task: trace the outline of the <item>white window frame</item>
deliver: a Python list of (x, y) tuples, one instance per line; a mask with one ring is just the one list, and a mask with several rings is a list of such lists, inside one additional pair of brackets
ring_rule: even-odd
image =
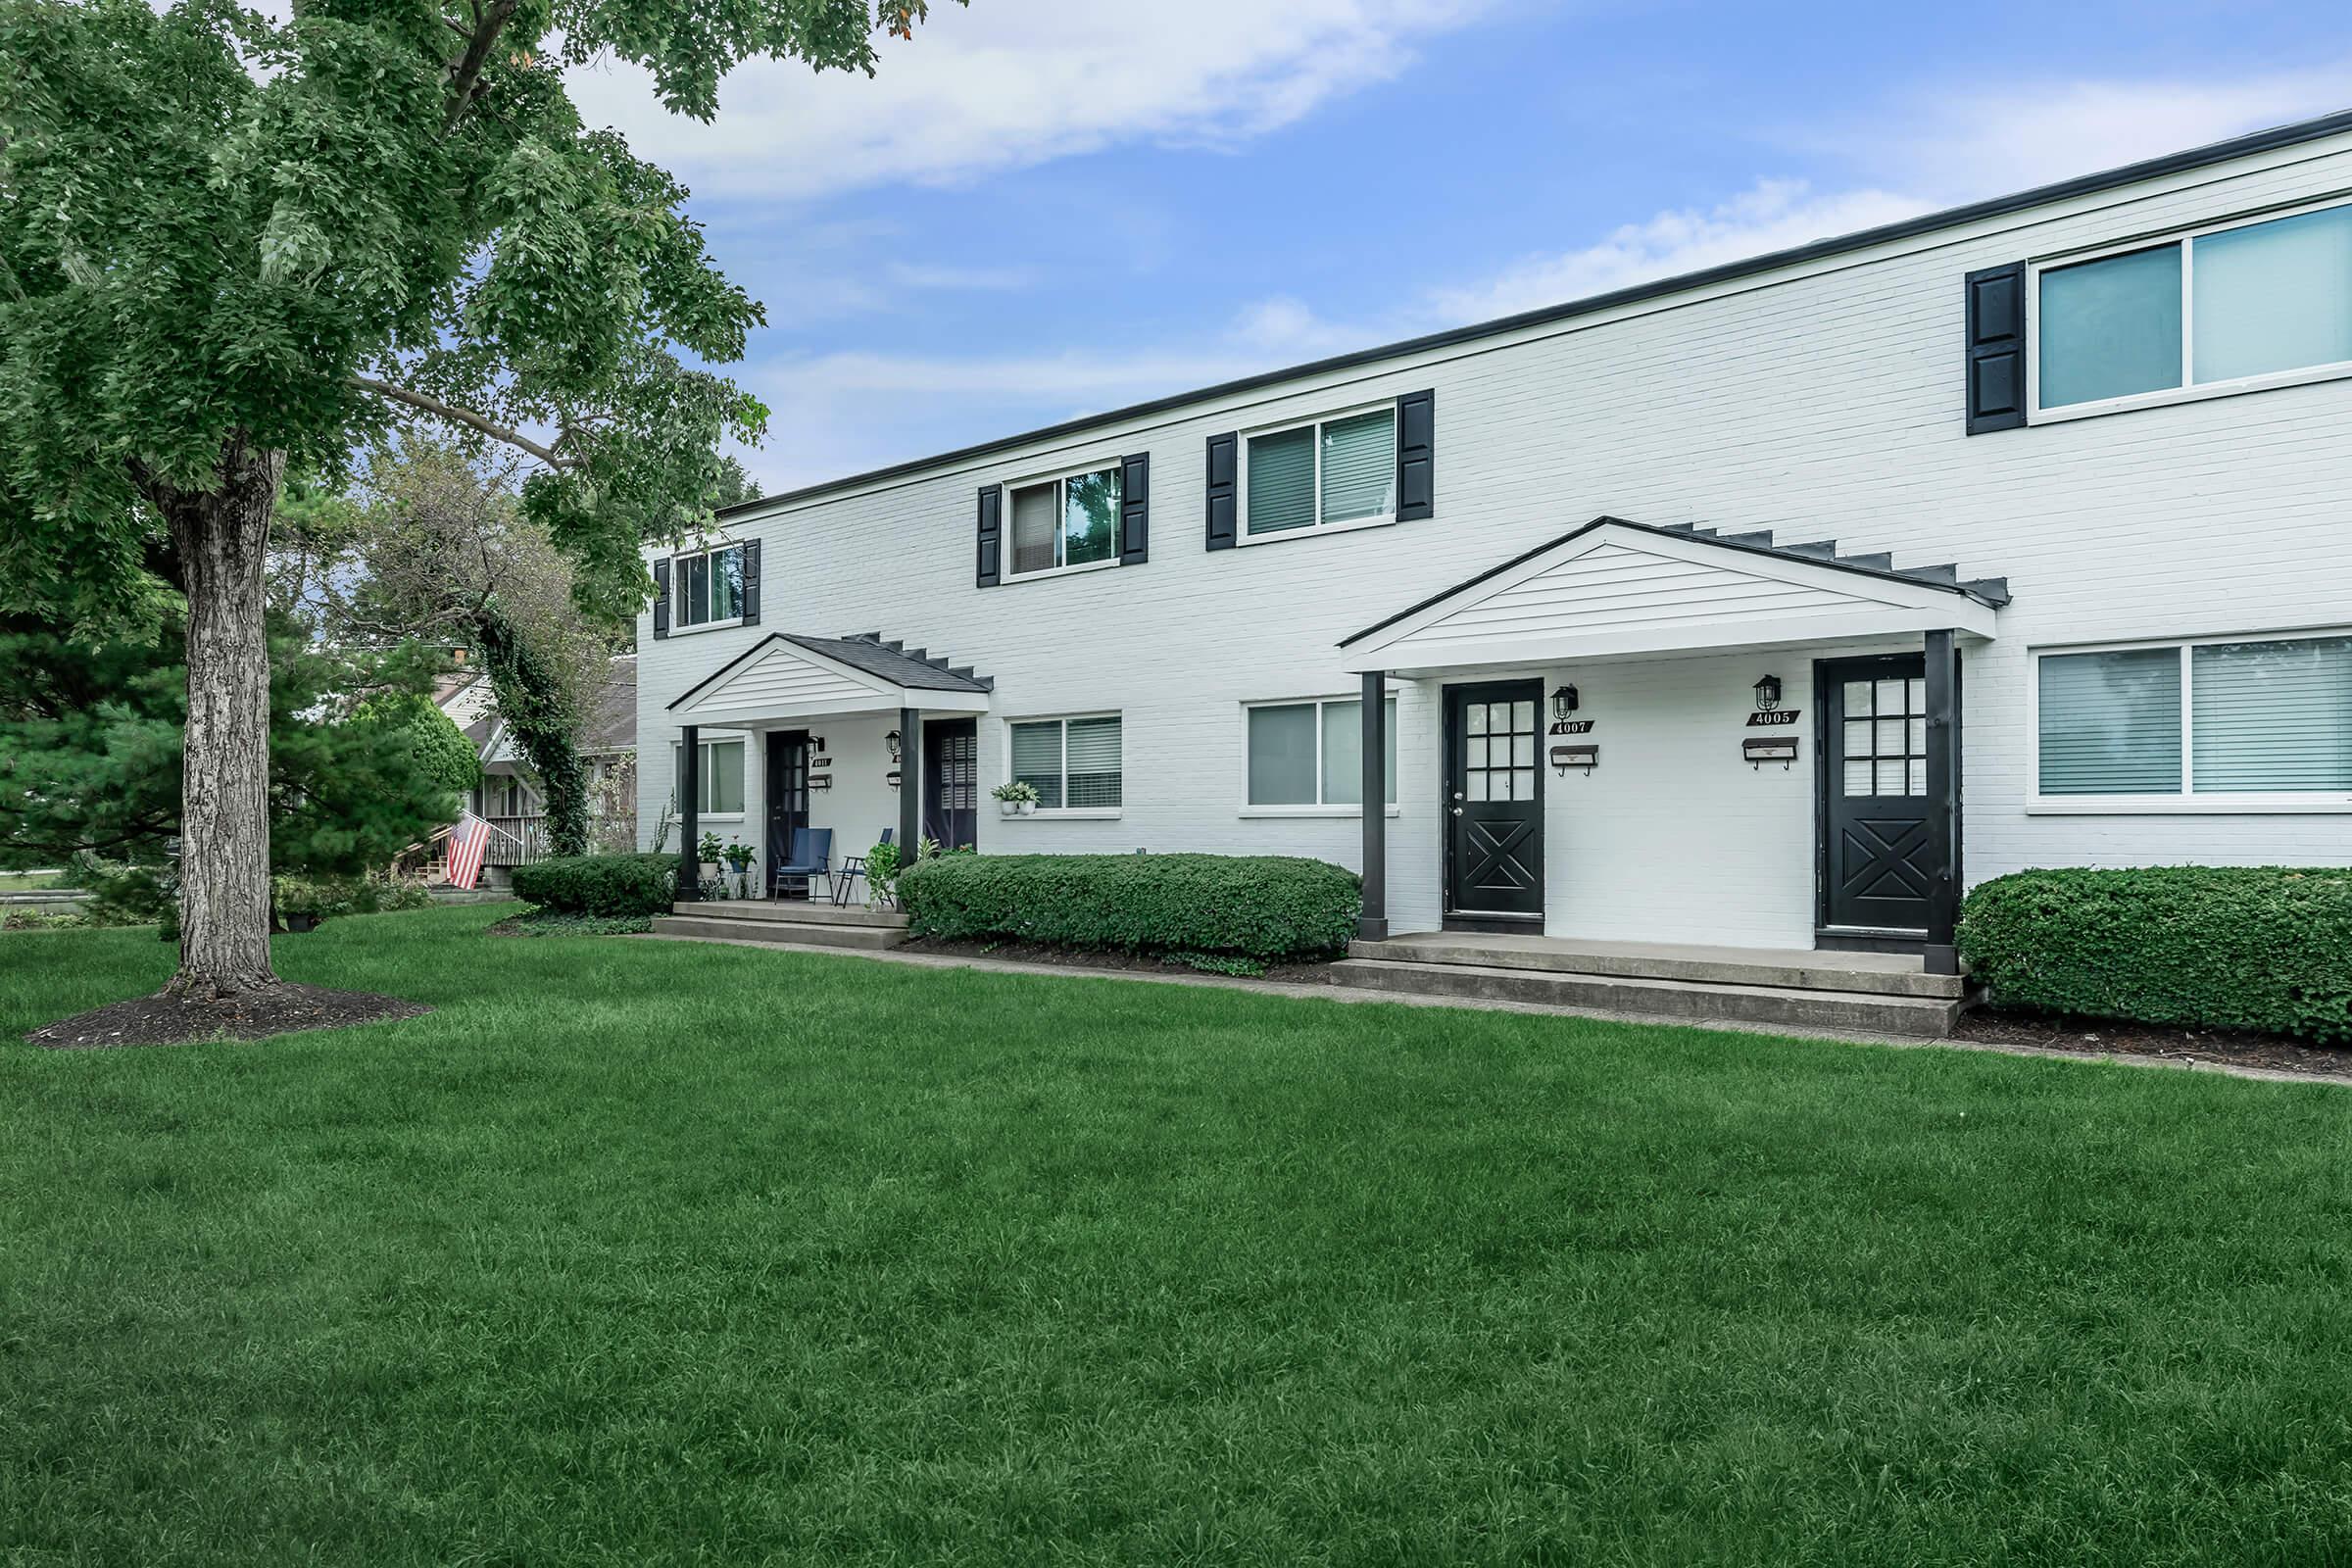
[[(1055, 470), (1003, 483), (1003, 500), (1000, 582), (1024, 582), (1116, 567), (1120, 564), (1124, 507), (1124, 458), (1112, 456)], [(1112, 472), (1120, 491), (1120, 514), (1113, 519), (1112, 553), (1103, 561), (1065, 564), (1024, 572), (1013, 570), (1013, 493), (1050, 483), (1055, 485), (1056, 554), (1057, 561), (1066, 548), (1067, 481), (1106, 471)]]
[[(2145, 639), (2030, 649), (2025, 710), (2027, 753), (2031, 769), (2027, 812), (2059, 815), (2252, 814), (2337, 814), (2352, 812), (2352, 792), (2194, 793), (2193, 649), (2201, 646), (2278, 642), (2352, 637), (2352, 627), (2325, 627)], [(2040, 663), (2047, 657), (2174, 648), (2180, 657), (2180, 789), (2165, 794), (2043, 796), (2040, 792), (2039, 722)]]
[[(2131, 241), (2034, 261), (2027, 266), (2026, 312), (2030, 423), (2047, 423), (2335, 379), (2352, 376), (2352, 360), (2200, 384), (2194, 381), (2194, 242), (2198, 238), (2302, 215), (2351, 206), (2352, 201), (2341, 195), (2142, 237)], [(2046, 409), (2041, 405), (2040, 283), (2043, 272), (2119, 256), (2171, 247), (2181, 248), (2181, 386)]]
[[(1392, 416), (1392, 466), (1395, 462), (1395, 443), (1399, 437), (1394, 398), (1254, 428), (1242, 432), (1237, 454), (1236, 482), (1238, 516), (1237, 543), (1245, 547), (1393, 525), (1396, 520), (1395, 488), (1392, 482), (1391, 511), (1377, 515), (1329, 523), (1321, 520), (1323, 479), (1321, 430), (1326, 424), (1386, 410)], [(1315, 520), (1305, 527), (1259, 534), (1251, 532), (1249, 499), (1249, 448), (1254, 440), (1303, 429), (1313, 430), (1310, 446), (1314, 467), (1312, 508)]]
[[(1243, 702), (1239, 717), (1241, 732), (1238, 816), (1249, 818), (1361, 818), (1362, 804), (1337, 804), (1320, 801), (1314, 804), (1252, 804), (1250, 799), (1250, 714), (1257, 709), (1315, 707), (1315, 775), (1318, 798), (1324, 786), (1322, 707), (1334, 703), (1361, 703), (1361, 694), (1335, 693), (1326, 695), (1273, 698)], [(1387, 690), (1383, 698), (1391, 710), (1388, 728), (1392, 744), (1398, 744), (1396, 727), (1398, 693)], [(1400, 814), (1399, 802), (1384, 803), (1384, 815), (1393, 818)], [(1399, 750), (1398, 792), (1402, 792), (1402, 763)]]
[(1060, 756), (1058, 767), (1062, 782), (1062, 800), (1069, 799), (1067, 757), (1067, 723), (1102, 718), (1118, 718), (1121, 725), (1121, 807), (1049, 808), (1041, 805), (1025, 816), (1008, 817), (1008, 821), (1051, 819), (1060, 820), (1114, 819), (1123, 816), (1127, 753), (1124, 718), (1122, 710), (1099, 710), (1060, 713), (1045, 713), (1010, 716), (1004, 721), (1002, 782), (1012, 782), (1012, 730), (1016, 725), (1054, 723), (1060, 725)]
[(732, 540), (710, 545), (701, 549), (675, 555), (670, 558), (670, 602), (669, 630), (671, 635), (689, 635), (739, 627), (744, 623), (740, 612), (735, 617), (690, 622), (684, 621), (682, 615), (691, 602), (685, 588), (685, 564), (700, 559), (709, 559), (730, 551), (745, 552), (746, 541)]
[[(698, 811), (698, 823), (724, 822), (741, 822), (747, 819), (751, 801), (752, 750), (749, 734), (723, 734), (698, 736), (698, 746), (708, 748), (722, 745), (740, 745), (743, 749), (744, 765), (743, 794), (746, 805), (742, 811)], [(672, 740), (672, 800), (678, 802), (678, 820), (682, 825), (684, 812), (680, 790), (683, 781), (682, 759), (683, 742)]]

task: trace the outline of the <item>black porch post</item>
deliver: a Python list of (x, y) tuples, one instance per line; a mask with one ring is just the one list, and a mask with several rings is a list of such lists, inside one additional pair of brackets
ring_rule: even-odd
[(914, 862), (920, 841), (921, 739), (920, 710), (903, 707), (898, 717), (901, 740), (899, 840), (901, 866), (909, 868)]
[(1943, 629), (1926, 633), (1927, 817), (1935, 881), (1930, 891), (1924, 956), (1927, 973), (1952, 976), (1960, 972), (1954, 939), (1962, 887), (1961, 864), (1962, 824), (1961, 790), (1960, 658), (1954, 631)]
[(1361, 685), (1362, 807), (1362, 896), (1357, 937), (1366, 941), (1384, 941), (1390, 933), (1385, 905), (1385, 774), (1386, 729), (1385, 671), (1365, 672)]
[(677, 794), (680, 805), (682, 836), (676, 895), (679, 903), (699, 900), (699, 726), (689, 724), (681, 728), (680, 763)]

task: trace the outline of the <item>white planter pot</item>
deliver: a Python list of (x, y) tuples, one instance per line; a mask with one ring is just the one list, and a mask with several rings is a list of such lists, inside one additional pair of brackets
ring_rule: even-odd
[(1031, 815), (1035, 808), (1034, 803), (1025, 802), (1000, 801), (1001, 815), (1006, 817)]

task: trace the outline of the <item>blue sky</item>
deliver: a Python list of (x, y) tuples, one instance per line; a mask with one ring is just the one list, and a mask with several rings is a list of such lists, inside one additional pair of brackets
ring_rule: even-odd
[(767, 443), (745, 459), (766, 490), (801, 485), (1250, 371), (1525, 309), (2352, 105), (2352, 47), (2336, 5), (2234, 3), (1886, 5), (1574, 4), (1517, 0), (973, 0), (968, 9), (937, 1), (914, 43), (889, 43), (872, 81), (760, 63), (732, 76), (710, 126), (663, 116), (628, 69), (586, 67), (573, 80), (583, 110), (686, 179), (720, 263), (769, 313), (737, 375), (774, 410)]

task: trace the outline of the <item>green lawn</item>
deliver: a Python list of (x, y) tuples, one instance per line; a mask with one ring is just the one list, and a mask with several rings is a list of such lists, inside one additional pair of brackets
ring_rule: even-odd
[(2352, 1092), (2114, 1067), (1064, 978), (1009, 977), (624, 939), (481, 940), (496, 906), (347, 920), (277, 945), (289, 978), (415, 996), (442, 1009), (418, 1020), (250, 1045), (64, 1054), (18, 1045), (24, 1028), (158, 984), (171, 956), (149, 931), (0, 935), (0, 1563), (2321, 1563), (2352, 1561)]

